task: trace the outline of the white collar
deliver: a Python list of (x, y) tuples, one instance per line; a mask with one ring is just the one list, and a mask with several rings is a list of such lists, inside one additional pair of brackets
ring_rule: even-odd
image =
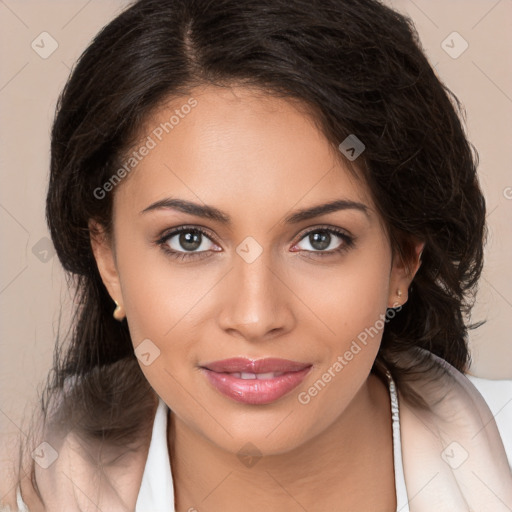
[(159, 403), (156, 411), (148, 454), (141, 485), (136, 504), (135, 512), (174, 512), (174, 490), (167, 441), (167, 422), (169, 409), (165, 402), (159, 396)]

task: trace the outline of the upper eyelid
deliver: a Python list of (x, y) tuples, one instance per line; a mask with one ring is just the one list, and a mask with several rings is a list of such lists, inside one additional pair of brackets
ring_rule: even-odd
[(164, 230), (161, 235), (158, 236), (159, 239), (166, 239), (176, 235), (180, 232), (185, 231), (197, 231), (201, 232), (214, 239), (216, 235), (213, 235), (211, 230), (203, 226), (197, 225), (181, 225), (175, 227)]
[(300, 240), (304, 236), (312, 232), (324, 230), (332, 232), (338, 235), (345, 235), (349, 237), (353, 238), (353, 236), (348, 230), (344, 228), (327, 225), (318, 225), (310, 228), (306, 228), (300, 232), (297, 236)]

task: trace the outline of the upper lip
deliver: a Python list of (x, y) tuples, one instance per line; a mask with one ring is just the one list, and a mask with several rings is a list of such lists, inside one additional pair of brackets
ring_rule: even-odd
[(264, 358), (255, 360), (241, 357), (227, 359), (211, 362), (201, 365), (204, 368), (217, 372), (235, 373), (236, 372), (258, 373), (277, 372), (289, 372), (302, 370), (312, 365), (309, 363), (305, 363), (289, 360), (277, 358)]

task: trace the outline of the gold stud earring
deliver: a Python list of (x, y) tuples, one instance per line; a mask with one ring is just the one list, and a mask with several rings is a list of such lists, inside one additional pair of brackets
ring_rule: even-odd
[(116, 320), (121, 322), (124, 318), (124, 314), (122, 308), (118, 303), (118, 302), (114, 300), (116, 307), (113, 313), (113, 316)]
[(402, 291), (399, 289), (397, 289), (397, 296), (400, 298), (402, 295)]

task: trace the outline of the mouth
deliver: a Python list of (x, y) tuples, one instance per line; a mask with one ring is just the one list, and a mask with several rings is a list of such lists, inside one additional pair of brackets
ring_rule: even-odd
[(205, 364), (200, 367), (208, 382), (220, 393), (236, 402), (255, 405), (270, 404), (288, 393), (299, 385), (310, 371), (312, 364), (281, 359), (271, 358), (252, 360), (244, 358), (234, 358)]

